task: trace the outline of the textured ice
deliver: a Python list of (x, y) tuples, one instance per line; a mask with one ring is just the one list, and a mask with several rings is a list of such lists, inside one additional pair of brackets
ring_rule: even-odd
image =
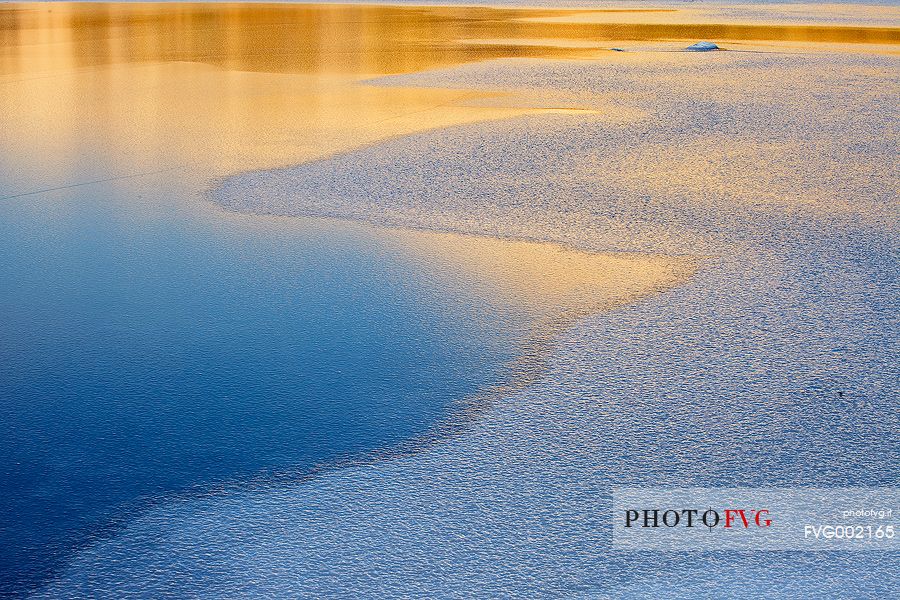
[(722, 597), (738, 595), (887, 598), (896, 595), (896, 553), (795, 553), (691, 554), (619, 553), (610, 548), (610, 488), (615, 484), (694, 486), (898, 486), (898, 309), (900, 265), (896, 107), (897, 57), (860, 55), (668, 54), (641, 62), (611, 52), (610, 62), (498, 61), (381, 80), (375, 84), (517, 89), (608, 110), (610, 102), (641, 111), (643, 118), (622, 123), (589, 116), (540, 115), (416, 135), (298, 167), (236, 175), (212, 191), (213, 199), (232, 210), (290, 215), (326, 215), (404, 226), (551, 240), (590, 250), (631, 250), (703, 256), (703, 268), (688, 284), (635, 305), (588, 317), (554, 340), (547, 370), (537, 384), (502, 398), (462, 432), (417, 454), (327, 472), (295, 485), (181, 500), (149, 510), (117, 534), (81, 552), (43, 594), (49, 597), (120, 597), (171, 594), (184, 597), (297, 596), (509, 596)]

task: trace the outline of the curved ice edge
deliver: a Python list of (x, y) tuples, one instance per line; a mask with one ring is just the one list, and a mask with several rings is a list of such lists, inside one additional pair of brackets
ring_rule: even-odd
[[(253, 475), (200, 484), (184, 490), (139, 499), (118, 511), (109, 522), (95, 530), (89, 539), (72, 549), (68, 559), (62, 563), (61, 570), (83, 551), (124, 530), (135, 518), (166, 505), (184, 504), (194, 500), (222, 497), (241, 492), (263, 492), (310, 482), (347, 468), (360, 467), (416, 455), (442, 442), (464, 433), (502, 398), (512, 396), (537, 382), (549, 370), (548, 359), (556, 337), (583, 319), (600, 312), (610, 312), (626, 307), (633, 307), (658, 295), (682, 286), (693, 278), (699, 268), (699, 261), (710, 257), (687, 255), (673, 255), (692, 260), (694, 269), (683, 278), (671, 284), (654, 286), (630, 299), (601, 307), (563, 308), (554, 318), (538, 321), (523, 346), (524, 351), (509, 364), (509, 380), (499, 382), (453, 401), (448, 411), (424, 432), (380, 448), (349, 453), (325, 460), (310, 467), (259, 472)], [(486, 237), (490, 236), (442, 229), (384, 224), (365, 219), (315, 214), (299, 214), (283, 215), (232, 208), (213, 199), (211, 194), (218, 187), (210, 184), (204, 194), (208, 200), (217, 204), (224, 210), (245, 215), (311, 218), (361, 223), (375, 228)], [(651, 256), (674, 256), (657, 253), (617, 250), (587, 250), (548, 240), (500, 237), (494, 239), (550, 244), (570, 250), (595, 254), (613, 254)], [(54, 575), (36, 587), (29, 590), (29, 594), (41, 594), (59, 581)], [(213, 184), (242, 174), (216, 179)]]
[[(347, 223), (355, 223), (384, 230), (407, 231), (489, 238), (512, 242), (524, 242), (553, 245), (566, 250), (594, 254), (609, 254), (686, 259), (690, 264), (684, 277), (672, 283), (652, 286), (628, 300), (600, 306), (559, 307), (559, 311), (551, 318), (536, 322), (531, 334), (523, 343), (523, 352), (508, 364), (509, 378), (453, 401), (449, 410), (424, 432), (388, 446), (329, 460), (307, 469), (293, 471), (289, 470), (222, 486), (223, 493), (239, 488), (259, 489), (308, 481), (320, 475), (348, 467), (359, 466), (414, 455), (438, 443), (464, 432), (501, 398), (514, 394), (532, 385), (546, 372), (554, 338), (574, 326), (577, 322), (594, 314), (637, 305), (648, 299), (681, 286), (690, 281), (700, 268), (700, 262), (711, 257), (698, 255), (672, 254), (611, 248), (601, 250), (581, 248), (558, 241), (538, 238), (493, 235), (418, 224), (401, 223), (393, 220), (343, 214), (339, 211), (294, 209), (288, 214), (252, 207), (238, 200), (247, 187), (236, 183), (248, 177), (261, 178), (273, 173), (288, 171), (310, 164), (334, 159), (333, 155), (286, 166), (249, 170), (212, 179), (203, 191), (205, 199), (228, 212), (251, 216), (285, 218), (324, 219)], [(236, 193), (223, 193), (232, 186), (240, 189)]]
[[(554, 339), (579, 321), (594, 314), (630, 307), (687, 283), (700, 267), (696, 264), (691, 272), (671, 285), (653, 286), (627, 301), (601, 306), (562, 309), (552, 318), (537, 322), (523, 345), (523, 352), (509, 364), (506, 379), (452, 401), (446, 412), (424, 432), (380, 448), (349, 453), (330, 458), (308, 467), (260, 471), (254, 474), (199, 484), (183, 490), (138, 499), (116, 511), (110, 520), (93, 531), (91, 537), (72, 549), (68, 559), (62, 563), (61, 569), (83, 551), (124, 530), (136, 517), (166, 505), (187, 503), (193, 500), (220, 497), (242, 492), (263, 492), (309, 482), (346, 468), (359, 467), (412, 456), (465, 432), (501, 399), (515, 394), (537, 382), (548, 370), (548, 358), (552, 351)], [(201, 193), (206, 200), (231, 213), (262, 217), (323, 219), (352, 223), (388, 230), (451, 234), (554, 245), (569, 250), (594, 254), (607, 254), (678, 257), (698, 261), (708, 257), (689, 255), (676, 255), (619, 249), (588, 250), (545, 239), (495, 236), (431, 227), (385, 222), (336, 214), (300, 211), (287, 215), (271, 211), (255, 211), (217, 194), (228, 181), (252, 174), (261, 175), (274, 171), (297, 168), (302, 163), (274, 169), (261, 169), (228, 175), (210, 180)], [(58, 580), (53, 576), (28, 593), (39, 593)], [(333, 157), (325, 157), (312, 162), (328, 160)]]

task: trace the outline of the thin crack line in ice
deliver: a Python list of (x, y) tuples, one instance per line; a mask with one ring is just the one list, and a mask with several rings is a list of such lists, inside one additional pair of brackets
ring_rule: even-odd
[(183, 164), (158, 170), (128, 174), (81, 182), (46, 188), (0, 197), (1, 201), (45, 193), (70, 189), (90, 185), (115, 181), (159, 174), (174, 171), (188, 167), (191, 164)]

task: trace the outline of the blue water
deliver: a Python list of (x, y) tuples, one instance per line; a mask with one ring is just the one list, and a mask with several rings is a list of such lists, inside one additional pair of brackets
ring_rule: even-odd
[[(328, 221), (281, 220), (229, 215), (190, 195), (191, 184), (172, 173), (0, 200), (0, 490), (4, 499), (0, 517), (0, 593), (25, 589), (47, 577), (75, 549), (155, 499), (178, 492), (211, 490), (218, 483), (300, 474), (320, 463), (392, 444), (426, 431), (461, 399), (500, 379), (526, 324), (521, 316), (418, 268), (421, 264), (386, 231)], [(0, 197), (22, 189), (9, 181), (0, 184)]]

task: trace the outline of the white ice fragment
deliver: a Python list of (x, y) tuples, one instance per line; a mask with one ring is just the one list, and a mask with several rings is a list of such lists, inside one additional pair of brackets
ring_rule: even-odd
[(714, 43), (705, 41), (701, 41), (691, 45), (684, 49), (687, 51), (702, 52), (717, 50), (721, 49)]

